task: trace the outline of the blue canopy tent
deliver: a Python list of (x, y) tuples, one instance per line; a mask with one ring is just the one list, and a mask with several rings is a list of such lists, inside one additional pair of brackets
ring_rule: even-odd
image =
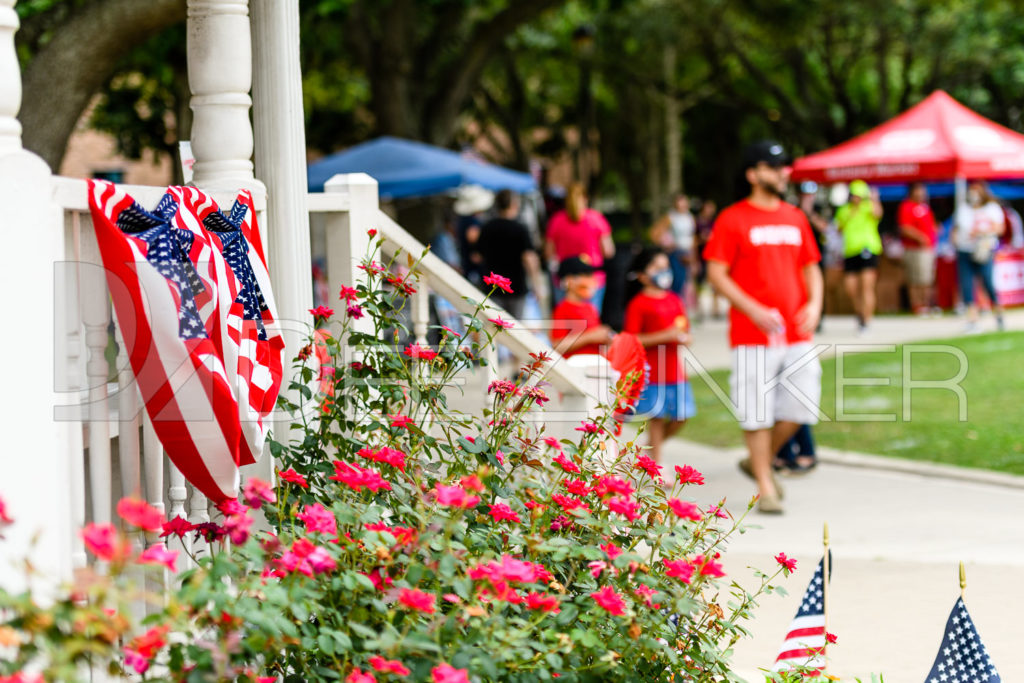
[[(994, 181), (989, 181), (989, 188), (995, 197), (1002, 200), (1015, 201), (1024, 199), (1024, 185), (1018, 182)], [(884, 201), (896, 201), (906, 197), (908, 185), (904, 184), (883, 184), (878, 186), (880, 199)], [(940, 197), (950, 197), (954, 196), (955, 187), (953, 182), (928, 182), (926, 185), (929, 197), (935, 198)]]
[(382, 199), (408, 198), (435, 195), (466, 185), (478, 185), (493, 191), (508, 189), (521, 193), (531, 192), (536, 189), (536, 183), (531, 175), (464, 157), (458, 153), (423, 143), (390, 137), (381, 137), (326, 157), (310, 165), (308, 169), (308, 189), (314, 192), (322, 192), (326, 181), (338, 173), (365, 172), (379, 182), (379, 194)]

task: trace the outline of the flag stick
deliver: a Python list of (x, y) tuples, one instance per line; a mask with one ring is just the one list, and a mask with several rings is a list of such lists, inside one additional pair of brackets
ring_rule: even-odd
[(963, 562), (960, 562), (959, 567), (959, 581), (961, 592), (961, 599), (965, 601), (966, 581), (966, 577), (965, 568)]
[[(823, 602), (824, 626), (826, 642), (823, 648), (823, 653), (827, 645), (827, 635), (829, 631), (829, 602), (830, 556), (829, 547), (830, 543), (828, 523), (824, 523), (823, 540), (824, 547), (823, 566)], [(827, 659), (826, 664), (822, 671), (825, 672), (827, 667)]]

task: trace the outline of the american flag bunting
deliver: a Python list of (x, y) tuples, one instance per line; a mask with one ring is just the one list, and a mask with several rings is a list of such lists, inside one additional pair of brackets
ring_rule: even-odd
[[(250, 195), (241, 193), (229, 217), (224, 216), (211, 198), (195, 188), (170, 188), (154, 210), (149, 212), (120, 188), (106, 181), (89, 181), (89, 197), (94, 226), (117, 318), (142, 398), (166, 453), (190, 483), (214, 502), (235, 496), (239, 478), (238, 466), (254, 462), (260, 455), (266, 433), (265, 424), (281, 386), (283, 342), (278, 330)], [(218, 215), (210, 221), (221, 229), (219, 233), (207, 227), (205, 219)]]

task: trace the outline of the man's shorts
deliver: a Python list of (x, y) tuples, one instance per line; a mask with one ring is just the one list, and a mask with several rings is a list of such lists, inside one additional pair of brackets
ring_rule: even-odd
[(903, 258), (908, 286), (930, 286), (934, 283), (935, 275), (935, 252), (931, 249), (906, 249)]
[(696, 415), (697, 411), (694, 395), (689, 382), (685, 381), (675, 384), (648, 384), (635, 405), (634, 410), (636, 419), (665, 418), (673, 420), (685, 420)]
[(862, 253), (849, 257), (845, 258), (843, 263), (844, 272), (849, 273), (858, 273), (864, 270), (871, 269), (877, 269), (878, 265), (878, 256), (865, 249)]
[(810, 341), (778, 347), (756, 346), (740, 346), (733, 349), (730, 382), (731, 396), (741, 428), (746, 432), (772, 428), (776, 422), (782, 421), (800, 424), (817, 424), (821, 393), (821, 366), (814, 346)]

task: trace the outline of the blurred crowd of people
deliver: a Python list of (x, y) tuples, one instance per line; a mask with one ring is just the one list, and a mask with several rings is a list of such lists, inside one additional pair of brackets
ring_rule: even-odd
[[(971, 182), (963, 205), (942, 226), (936, 221), (924, 184), (913, 183), (896, 211), (897, 241), (884, 239), (879, 227), (885, 214), (878, 190), (860, 179), (829, 195), (813, 181), (789, 188), (787, 158), (780, 144), (768, 140), (748, 147), (743, 164), (751, 194), (720, 212), (713, 200), (693, 201), (682, 193), (673, 198), (670, 210), (652, 222), (644, 245), (630, 245), (628, 255), (617, 251), (608, 219), (591, 205), (585, 188), (577, 183), (543, 203), (527, 201), (506, 189), (495, 193), (465, 187), (454, 204), (453, 220), (432, 246), (434, 251), (478, 287), (489, 273), (509, 278), (512, 292), (496, 292), (495, 300), (515, 318), (526, 321), (547, 321), (540, 330), (563, 356), (601, 353), (620, 331), (634, 335), (645, 350), (650, 378), (634, 409), (637, 416), (647, 420), (652, 457), (657, 460), (663, 443), (696, 414), (696, 404), (679, 351), (692, 340), (691, 311), (728, 312), (733, 365), (730, 389), (750, 454), (739, 465), (758, 485), (761, 512), (782, 512), (782, 491), (775, 472), (805, 473), (816, 465), (811, 427), (817, 420), (821, 370), (816, 358), (808, 358), (814, 332), (820, 329), (827, 267), (842, 268), (842, 285), (854, 309), (859, 334), (868, 334), (875, 311), (880, 258), (892, 251), (902, 258), (910, 304), (916, 315), (935, 314), (934, 288), (937, 259), (954, 259), (969, 331), (977, 330), (979, 312), (974, 291), (979, 287), (987, 295), (1000, 330), (1004, 325), (992, 278), (993, 256), (1004, 234), (1021, 234), (1020, 217), (994, 200), (984, 181)], [(788, 378), (781, 389), (770, 381), (783, 374)]]

